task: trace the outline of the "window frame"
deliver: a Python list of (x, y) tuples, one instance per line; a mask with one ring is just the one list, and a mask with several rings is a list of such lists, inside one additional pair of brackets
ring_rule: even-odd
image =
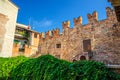
[(59, 49), (57, 48), (61, 48), (61, 43), (57, 43), (59, 44), (56, 44), (56, 48)]

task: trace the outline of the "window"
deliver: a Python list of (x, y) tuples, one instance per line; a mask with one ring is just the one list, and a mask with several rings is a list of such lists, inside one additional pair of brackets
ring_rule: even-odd
[(90, 51), (91, 49), (91, 40), (89, 39), (87, 40), (83, 40), (83, 51), (86, 52)]
[(56, 48), (61, 48), (61, 44), (56, 44)]
[(35, 32), (34, 37), (35, 38), (37, 38), (37, 34)]
[(81, 56), (80, 59), (81, 60), (86, 60), (86, 57), (85, 56)]

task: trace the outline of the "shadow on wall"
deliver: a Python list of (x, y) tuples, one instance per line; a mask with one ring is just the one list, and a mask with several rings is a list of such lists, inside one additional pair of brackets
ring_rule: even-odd
[(5, 26), (8, 20), (7, 16), (5, 16), (5, 15), (0, 13), (0, 51), (1, 53), (3, 42), (4, 42), (3, 39), (4, 41), (4, 36), (6, 31)]

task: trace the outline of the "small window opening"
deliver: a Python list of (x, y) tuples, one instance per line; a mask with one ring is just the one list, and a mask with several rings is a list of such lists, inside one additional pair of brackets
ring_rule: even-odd
[(37, 34), (35, 32), (34, 37), (35, 38), (37, 38)]
[(61, 44), (56, 44), (56, 48), (61, 48)]

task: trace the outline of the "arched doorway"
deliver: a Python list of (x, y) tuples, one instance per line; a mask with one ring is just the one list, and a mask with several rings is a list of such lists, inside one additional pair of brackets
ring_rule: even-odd
[(86, 60), (86, 57), (85, 56), (81, 56), (80, 59), (81, 60)]

